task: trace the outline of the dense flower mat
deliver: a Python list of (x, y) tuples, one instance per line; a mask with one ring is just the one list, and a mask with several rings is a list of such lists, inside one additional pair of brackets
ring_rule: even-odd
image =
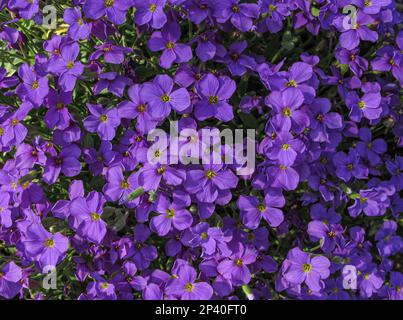
[[(402, 5), (393, 0), (256, 0), (88, 0), (56, 1), (45, 11), (39, 0), (0, 0), (0, 294), (1, 298), (48, 299), (403, 299), (402, 219), (403, 203), (403, 112), (402, 108), (403, 56)], [(151, 142), (146, 135), (157, 127), (169, 131), (170, 121), (177, 120), (180, 128), (256, 129), (256, 165), (253, 174), (237, 175), (242, 164), (164, 164), (150, 162), (146, 155)], [(198, 135), (178, 143), (199, 145)], [(221, 156), (232, 154), (233, 148), (221, 148)], [(170, 153), (168, 148), (154, 154)]]

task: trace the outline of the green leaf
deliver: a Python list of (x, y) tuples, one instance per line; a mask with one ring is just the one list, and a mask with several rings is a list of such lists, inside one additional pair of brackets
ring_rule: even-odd
[(317, 8), (312, 6), (311, 9), (311, 13), (314, 17), (318, 17), (319, 16), (320, 10)]
[(131, 201), (139, 197), (144, 194), (144, 189), (142, 187), (138, 187), (138, 188), (129, 194), (128, 199), (130, 201)]

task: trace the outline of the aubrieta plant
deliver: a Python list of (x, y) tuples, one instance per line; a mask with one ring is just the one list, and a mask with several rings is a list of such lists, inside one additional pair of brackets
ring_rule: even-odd
[[(166, 299), (403, 299), (403, 5), (396, 0), (66, 0), (45, 3), (54, 10), (43, 10), (45, 4), (37, 0), (0, 0), (0, 299)], [(208, 158), (202, 129), (255, 130), (256, 166), (246, 175), (238, 174), (242, 162), (164, 162), (165, 157), (178, 156), (169, 145), (152, 149), (156, 142), (148, 137), (156, 128), (170, 133), (170, 123), (177, 122), (179, 131), (188, 130), (195, 134), (172, 136), (169, 143), (200, 152), (197, 160)], [(236, 159), (234, 146), (222, 145), (213, 152), (220, 158)], [(149, 161), (150, 149), (157, 161)]]

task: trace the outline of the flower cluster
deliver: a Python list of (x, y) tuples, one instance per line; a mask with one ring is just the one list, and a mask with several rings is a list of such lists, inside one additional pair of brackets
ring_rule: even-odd
[[(0, 298), (10, 299), (290, 299), (403, 299), (403, 153), (403, 54), (402, 5), (395, 0), (78, 0), (55, 2), (56, 29), (48, 28), (39, 0), (0, 0)], [(170, 121), (177, 121), (180, 129), (195, 132), (193, 136), (180, 136), (170, 141), (200, 152), (199, 161), (207, 149), (201, 138), (203, 129), (256, 129), (256, 170), (240, 176), (241, 163), (166, 163), (161, 159), (175, 155), (170, 147), (159, 148), (147, 137), (155, 128), (169, 131)], [(48, 290), (42, 285), (42, 278), (53, 270), (58, 287)], [(221, 158), (235, 158), (234, 148), (224, 145), (214, 152)], [(157, 161), (148, 161), (151, 149)]]

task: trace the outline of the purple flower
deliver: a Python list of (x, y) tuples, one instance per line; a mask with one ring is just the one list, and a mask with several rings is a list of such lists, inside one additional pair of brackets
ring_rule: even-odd
[(82, 63), (75, 60), (78, 58), (80, 52), (80, 48), (78, 44), (74, 42), (70, 43), (67, 43), (61, 47), (60, 51), (60, 55), (50, 59), (50, 63), (48, 65), (48, 71), (53, 73), (59, 76), (58, 82), (61, 87), (64, 91), (71, 91), (74, 89), (77, 79), (84, 72), (84, 67)]
[(31, 103), (24, 102), (14, 113), (10, 114), (6, 120), (1, 124), (1, 136), (0, 134), (1, 142), (5, 145), (19, 145), (25, 138), (29, 130), (21, 123), (27, 116), (32, 107)]
[(10, 201), (10, 197), (9, 193), (5, 192), (0, 192), (0, 225), (4, 227), (5, 228), (9, 228), (12, 226), (13, 220), (12, 222), (11, 211), (9, 205)]
[(369, 14), (378, 14), (383, 7), (387, 7), (391, 4), (391, 0), (380, 0), (374, 1), (356, 0), (352, 0), (352, 4), (356, 5), (358, 8), (362, 9), (364, 13)]
[(144, 101), (142, 93), (142, 86), (135, 84), (129, 88), (128, 93), (130, 100), (121, 102), (118, 106), (118, 113), (121, 118), (132, 119), (136, 119), (136, 130), (139, 132), (144, 134), (149, 132), (156, 127), (157, 121), (153, 119), (149, 111), (148, 104)]
[(384, 190), (378, 190), (373, 188), (366, 190), (360, 190), (358, 195), (356, 197), (354, 204), (348, 208), (349, 213), (352, 217), (356, 217), (363, 211), (365, 215), (370, 216), (379, 216), (384, 215), (386, 210), (389, 205), (389, 200), (388, 196), (384, 192)]
[(229, 189), (236, 188), (238, 183), (238, 179), (234, 173), (230, 169), (226, 169), (223, 165), (204, 165), (203, 170), (191, 170), (187, 172), (185, 186), (186, 190), (193, 194), (195, 194), (197, 199), (202, 202), (212, 203), (213, 202), (224, 193), (229, 193)]
[(59, 176), (61, 172), (68, 177), (72, 177), (78, 175), (81, 171), (81, 165), (78, 159), (81, 153), (81, 149), (72, 143), (61, 151), (59, 155), (47, 157), (45, 168), (43, 175), (43, 180), (48, 184), (54, 184)]
[(281, 132), (278, 133), (273, 145), (269, 152), (266, 154), (269, 159), (276, 160), (279, 164), (287, 166), (293, 165), (298, 154), (302, 153), (305, 149), (305, 146), (301, 140), (294, 138), (292, 134), (288, 132)]
[(299, 109), (302, 104), (304, 100), (304, 96), (298, 89), (294, 88), (289, 88), (281, 92), (279, 91), (274, 91), (270, 94), (266, 100), (266, 104), (272, 106), (274, 111), (276, 115), (272, 118), (277, 127), (284, 131), (288, 131), (293, 130), (300, 132), (309, 125), (309, 118), (305, 112)]
[(70, 25), (68, 31), (68, 35), (75, 41), (83, 39), (87, 39), (90, 34), (91, 30), (91, 24), (85, 22), (82, 16), (80, 8), (69, 8), (65, 9), (64, 13), (63, 18), (66, 23)]
[(387, 160), (386, 163), (386, 167), (389, 172), (392, 176), (390, 181), (391, 181), (398, 191), (402, 190), (403, 188), (403, 157), (397, 156), (396, 155), (394, 162), (391, 160)]
[(33, 223), (26, 230), (25, 236), (23, 237), (21, 241), (28, 256), (37, 262), (40, 269), (45, 272), (51, 271), (59, 263), (63, 260), (65, 254), (68, 248), (69, 244), (68, 238), (59, 233), (60, 232), (53, 234), (45, 230), (45, 229), (41, 224)]
[(130, 194), (138, 187), (137, 178), (135, 175), (132, 175), (127, 178), (124, 177), (121, 166), (112, 166), (108, 171), (106, 177), (108, 183), (103, 187), (103, 191), (108, 201), (118, 201), (122, 203), (127, 201)]
[(184, 2), (184, 6), (188, 11), (190, 20), (194, 23), (198, 25), (209, 17), (211, 20), (211, 14), (212, 10), (211, 5), (211, 1), (209, 0), (190, 0)]
[(36, 14), (39, 12), (39, 0), (10, 0), (9, 4), (9, 8), (13, 10), (17, 10), (20, 16), (24, 19), (30, 19)]
[(133, 82), (131, 79), (124, 76), (119, 75), (114, 72), (106, 72), (99, 75), (99, 81), (95, 84), (94, 89), (94, 94), (97, 95), (103, 91), (104, 89), (108, 89), (108, 91), (119, 97), (122, 97), (126, 86), (130, 86)]
[(99, 19), (103, 16), (106, 15), (109, 21), (117, 25), (124, 23), (126, 19), (126, 12), (130, 7), (132, 5), (132, 1), (126, 0), (88, 0), (84, 3), (83, 7), (86, 17), (95, 20)]
[(333, 162), (336, 167), (336, 175), (344, 181), (347, 182), (353, 177), (360, 179), (366, 179), (368, 175), (368, 168), (364, 165), (360, 163), (360, 158), (358, 154), (355, 149), (350, 148), (350, 149), (347, 155), (345, 152), (337, 152), (333, 158)]
[(239, 0), (226, 0), (214, 3), (214, 15), (219, 23), (223, 23), (230, 20), (233, 25), (238, 29), (243, 32), (248, 31), (252, 28), (253, 24), (253, 18), (258, 18), (259, 14), (259, 7), (257, 4), (247, 3), (239, 3)]
[(48, 83), (48, 79), (45, 77), (39, 77), (29, 65), (25, 63), (18, 70), (18, 74), (22, 81), (22, 83), (18, 85), (16, 89), (16, 93), (22, 98), (27, 100), (36, 106), (40, 106), (47, 95), (49, 91)]
[(163, 10), (167, 0), (135, 0), (135, 6), (137, 10), (135, 16), (135, 23), (141, 26), (145, 24), (149, 23), (153, 29), (160, 29), (165, 25), (167, 21), (167, 17)]
[(329, 112), (331, 109), (331, 104), (329, 99), (323, 98), (318, 98), (310, 105), (310, 109), (312, 113), (312, 116), (310, 120), (310, 136), (314, 141), (319, 142), (324, 142), (329, 141), (329, 134), (328, 130), (338, 129), (342, 128), (343, 124), (341, 115), (335, 112)]
[(133, 52), (131, 48), (116, 46), (109, 42), (107, 42), (94, 48), (98, 49), (94, 51), (90, 56), (90, 60), (95, 60), (102, 56), (104, 57), (104, 61), (108, 63), (115, 64), (122, 64), (124, 60), (126, 52), (127, 53)]
[(378, 39), (378, 32), (370, 30), (367, 26), (375, 21), (371, 16), (366, 14), (359, 10), (356, 15), (355, 22), (352, 18), (350, 24), (340, 22), (341, 26), (338, 27), (342, 33), (340, 36), (340, 44), (344, 49), (352, 50), (358, 47), (360, 43), (360, 40), (374, 42)]
[(115, 133), (116, 127), (118, 127), (120, 123), (120, 119), (117, 108), (112, 108), (106, 110), (100, 105), (86, 104), (91, 114), (84, 119), (84, 125), (87, 130), (98, 134), (102, 140), (111, 140), (115, 137)]
[(176, 23), (169, 23), (161, 31), (157, 31), (153, 33), (148, 43), (149, 49), (154, 52), (164, 50), (160, 58), (160, 66), (168, 70), (172, 65), (172, 63), (182, 63), (190, 61), (192, 57), (192, 51), (189, 45), (182, 44), (177, 42), (181, 36), (180, 26)]
[(257, 255), (256, 251), (249, 246), (245, 246), (240, 243), (238, 243), (236, 250), (230, 257), (225, 259), (219, 263), (217, 267), (217, 271), (226, 279), (230, 280), (234, 286), (239, 286), (244, 285), (249, 283), (251, 279), (251, 274), (248, 266), (256, 261)]
[(290, 15), (290, 11), (288, 5), (284, 3), (280, 2), (276, 0), (259, 0), (260, 13), (268, 15), (263, 22), (267, 28), (271, 33), (276, 33), (280, 31), (283, 26), (283, 21), (286, 17)]
[(62, 92), (58, 93), (52, 89), (47, 98), (47, 103), (49, 107), (44, 119), (46, 124), (48, 128), (53, 129), (56, 127), (61, 130), (67, 129), (70, 125), (70, 121), (74, 118), (70, 114), (67, 106), (72, 103), (72, 96), (71, 92)]
[(112, 144), (108, 141), (102, 140), (98, 152), (93, 148), (84, 150), (84, 156), (85, 160), (89, 165), (90, 170), (95, 176), (99, 175), (104, 171), (104, 167), (111, 164), (115, 158), (116, 152), (112, 151)]
[(23, 143), (18, 146), (15, 156), (16, 156), (16, 166), (19, 168), (26, 169), (30, 169), (36, 164), (43, 165), (41, 166), (45, 165), (47, 157), (41, 148), (37, 145), (33, 146)]
[(228, 101), (234, 93), (236, 88), (235, 82), (227, 76), (217, 78), (211, 74), (206, 74), (196, 85), (196, 90), (201, 100), (195, 104), (195, 117), (199, 120), (204, 120), (213, 117), (223, 121), (229, 121), (233, 119), (233, 107), (228, 102)]
[(358, 278), (358, 280), (360, 292), (361, 297), (365, 298), (369, 298), (373, 296), (373, 294), (378, 292), (384, 282), (381, 275), (376, 269), (373, 264), (369, 264), (371, 265), (366, 266), (365, 270), (363, 270)]
[(380, 156), (387, 151), (387, 145), (385, 141), (381, 138), (372, 140), (372, 134), (369, 128), (364, 127), (360, 129), (359, 134), (361, 140), (357, 144), (357, 151), (359, 155), (363, 158), (367, 159), (370, 163), (370, 164), (374, 166), (380, 163), (381, 159)]
[(168, 75), (158, 75), (153, 81), (152, 83), (145, 83), (141, 91), (142, 98), (148, 105), (150, 114), (154, 119), (159, 120), (166, 118), (170, 113), (172, 108), (179, 112), (185, 111), (190, 105), (190, 99), (189, 94), (186, 89), (182, 88), (173, 91), (173, 81)]
[(157, 258), (158, 256), (157, 248), (155, 246), (146, 244), (146, 240), (148, 239), (151, 234), (150, 230), (146, 225), (142, 224), (138, 224), (133, 228), (134, 238), (134, 250), (132, 258), (138, 268), (142, 270), (148, 268), (151, 262)]
[(213, 293), (213, 289), (208, 283), (204, 282), (196, 282), (197, 275), (195, 269), (188, 265), (184, 265), (179, 268), (176, 277), (171, 280), (167, 285), (165, 289), (165, 293), (169, 295), (175, 296), (183, 300), (208, 300), (212, 297)]
[(241, 76), (245, 74), (248, 69), (254, 70), (256, 66), (256, 62), (253, 58), (242, 53), (247, 47), (247, 41), (242, 41), (231, 44), (229, 48), (229, 52), (227, 54), (222, 60), (225, 64), (226, 63), (229, 70), (233, 76)]
[(237, 204), (240, 210), (242, 222), (243, 222), (245, 226), (251, 229), (255, 229), (259, 226), (262, 216), (271, 227), (277, 227), (283, 222), (284, 218), (283, 212), (279, 208), (283, 208), (285, 204), (285, 200), (283, 196), (280, 191), (274, 189), (267, 192), (263, 202), (260, 202), (256, 197), (252, 196), (247, 196), (241, 195), (238, 200)]
[(15, 76), (13, 76), (7, 77), (7, 70), (3, 68), (0, 68), (0, 89), (4, 89), (13, 87), (19, 83), (19, 79)]
[(381, 100), (381, 96), (379, 92), (373, 92), (365, 93), (360, 99), (355, 91), (351, 91), (353, 92), (348, 93), (346, 99), (346, 103), (350, 110), (350, 119), (356, 122), (360, 122), (363, 116), (369, 120), (375, 120), (379, 118), (382, 112), (382, 108), (380, 106)]
[(177, 230), (181, 231), (187, 229), (192, 225), (193, 219), (191, 214), (182, 204), (170, 203), (169, 199), (165, 196), (161, 195), (158, 200), (156, 207), (156, 211), (160, 214), (150, 220), (150, 228), (160, 236), (165, 236), (170, 230), (172, 226)]
[(383, 72), (391, 71), (394, 77), (399, 80), (402, 85), (403, 81), (403, 57), (402, 53), (395, 49), (391, 46), (387, 45), (377, 51), (377, 56), (371, 63), (373, 70), (380, 71), (385, 71)]
[(322, 221), (314, 220), (309, 223), (307, 233), (315, 239), (315, 238), (320, 240), (321, 248), (325, 253), (329, 253), (333, 251), (336, 245), (337, 241), (340, 241), (343, 231), (343, 227), (340, 225), (327, 224)]
[(396, 234), (398, 227), (396, 221), (385, 221), (382, 226), (375, 235), (375, 239), (377, 240), (377, 247), (382, 257), (388, 257), (395, 254), (400, 253), (403, 248), (403, 242), (401, 237)]
[(15, 297), (19, 293), (22, 288), (22, 284), (21, 281), (23, 277), (22, 269), (18, 266), (12, 261), (4, 265), (0, 271), (0, 296), (6, 299), (11, 299)]
[(105, 236), (106, 232), (106, 222), (102, 220), (102, 215), (103, 207), (106, 201), (102, 194), (92, 191), (86, 198), (78, 197), (73, 200), (70, 206), (70, 213), (69, 220), (72, 220), (73, 227), (77, 230), (77, 234), (97, 244), (100, 244)]
[(284, 272), (284, 276), (286, 280), (293, 284), (300, 284), (304, 283), (313, 291), (319, 291), (324, 288), (324, 284), (322, 280), (328, 278), (330, 274), (329, 268), (330, 266), (330, 261), (326, 257), (322, 256), (315, 256), (311, 258), (310, 254), (302, 251), (298, 247), (289, 251), (287, 258), (288, 266)]

